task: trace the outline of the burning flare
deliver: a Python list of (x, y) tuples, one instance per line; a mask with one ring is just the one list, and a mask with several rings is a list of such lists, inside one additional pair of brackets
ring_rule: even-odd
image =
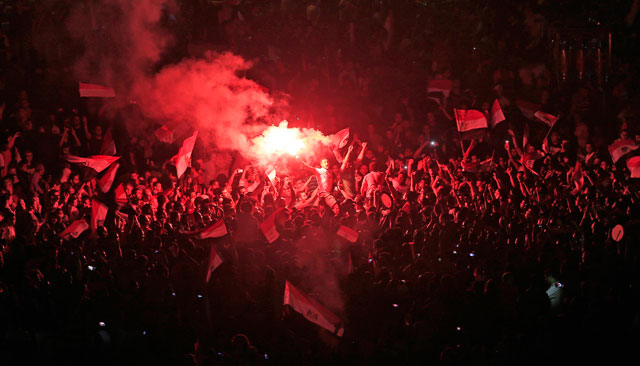
[(288, 128), (288, 123), (285, 119), (277, 126), (270, 126), (259, 136), (253, 140), (254, 145), (253, 147), (255, 152), (261, 156), (265, 156), (274, 157), (286, 154), (293, 156), (299, 155), (300, 153), (306, 146), (303, 136), (298, 128)]

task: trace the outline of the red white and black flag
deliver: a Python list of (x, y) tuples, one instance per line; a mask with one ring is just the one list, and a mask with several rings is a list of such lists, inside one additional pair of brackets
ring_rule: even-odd
[(326, 329), (339, 337), (343, 336), (344, 330), (342, 320), (336, 315), (324, 306), (295, 287), (288, 281), (285, 282), (284, 305), (290, 305), (294, 310), (302, 315), (308, 320)]
[(224, 220), (220, 218), (220, 220), (209, 226), (203, 229), (191, 232), (183, 232), (183, 234), (191, 236), (197, 239), (201, 239), (218, 238), (222, 237), (228, 234), (228, 231), (225, 224)]
[(93, 84), (79, 82), (79, 93), (80, 97), (96, 97), (111, 98), (115, 97), (115, 92), (113, 88), (104, 86), (97, 84)]
[(222, 257), (218, 254), (213, 245), (212, 244), (211, 249), (207, 268), (206, 283), (209, 283), (212, 274), (215, 270), (217, 268), (221, 265), (223, 261)]
[(184, 140), (182, 146), (179, 150), (177, 156), (176, 154), (172, 160), (175, 159), (175, 163), (177, 174), (178, 179), (183, 175), (187, 168), (191, 166), (191, 157), (196, 140), (197, 139), (198, 131), (196, 130), (192, 136)]
[(462, 110), (454, 109), (458, 131), (460, 132), (463, 139), (469, 140), (481, 137), (485, 134), (488, 127), (486, 116), (482, 112), (475, 110)]
[(500, 123), (506, 120), (505, 116), (497, 99), (495, 99), (492, 105), (490, 112), (490, 119), (491, 127), (494, 128)]
[(90, 226), (92, 233), (96, 231), (98, 227), (103, 225), (109, 210), (107, 206), (95, 199), (92, 199), (91, 220)]
[(613, 142), (609, 147), (609, 151), (613, 162), (615, 163), (622, 157), (628, 153), (639, 148), (640, 147), (636, 144), (634, 140), (630, 139), (619, 139)]
[(276, 215), (282, 211), (282, 208), (280, 208), (267, 217), (265, 219), (259, 226), (265, 237), (270, 244), (277, 240), (279, 238), (280, 234), (277, 228), (275, 221)]
[(84, 166), (92, 169), (97, 173), (101, 172), (107, 168), (121, 157), (116, 156), (96, 155), (89, 156), (88, 158), (85, 158), (73, 155), (67, 155), (65, 159), (71, 163), (80, 164)]
[(358, 232), (346, 226), (342, 225), (341, 225), (337, 231), (336, 234), (346, 240), (353, 243), (357, 242), (359, 236)]
[(89, 228), (89, 224), (84, 220), (76, 220), (67, 227), (64, 231), (59, 234), (59, 237), (63, 239), (68, 240), (71, 238), (76, 238), (82, 234), (83, 232)]
[(101, 146), (100, 155), (103, 155), (112, 156), (116, 154), (116, 148), (115, 143), (113, 139), (112, 133), (112, 129), (110, 127), (106, 132), (103, 138), (103, 141)]
[(107, 193), (111, 188), (116, 176), (117, 171), (120, 165), (121, 164), (115, 163), (110, 166), (104, 173), (101, 177), (97, 179), (98, 186), (103, 193)]

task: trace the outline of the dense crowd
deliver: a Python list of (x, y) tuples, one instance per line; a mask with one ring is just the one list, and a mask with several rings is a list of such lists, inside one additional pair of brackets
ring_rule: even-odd
[[(85, 101), (44, 92), (63, 75), (62, 58), (47, 65), (30, 43), (38, 38), (27, 31), (38, 8), (25, 0), (18, 2), (9, 31), (0, 34), (2, 77), (0, 161), (0, 350), (5, 358), (24, 364), (74, 363), (121, 364), (145, 363), (188, 364), (532, 364), (587, 361), (598, 355), (613, 360), (631, 355), (639, 339), (639, 186), (626, 163), (640, 150), (635, 69), (624, 59), (600, 73), (591, 68), (584, 77), (571, 68), (565, 81), (553, 59), (553, 32), (541, 6), (498, 7), (499, 0), (453, 7), (447, 3), (348, 1), (233, 2), (213, 5), (202, 2), (181, 2), (184, 12), (177, 14), (178, 33), (193, 42), (212, 42), (257, 61), (249, 76), (273, 91), (291, 96), (291, 124), (333, 132), (351, 126), (342, 146), (327, 146), (312, 157), (289, 157), (272, 162), (272, 167), (236, 163), (223, 171), (206, 171), (204, 162), (210, 158), (196, 145), (191, 166), (181, 177), (164, 150), (179, 151), (150, 135), (137, 136), (89, 111)], [(287, 280), (341, 317), (344, 335), (331, 334), (282, 303)], [(497, 99), (508, 119), (472, 139), (461, 139), (452, 108), (488, 112)], [(103, 176), (68, 159), (101, 154), (113, 129), (120, 167), (111, 188), (103, 191), (98, 182)], [(109, 209), (105, 219), (74, 236), (61, 234), (79, 220), (93, 222), (97, 200)], [(544, 112), (560, 117), (552, 127), (518, 109), (518, 99), (534, 103)], [(192, 234), (223, 219), (229, 235), (201, 240)], [(433, 95), (427, 88), (431, 80), (452, 79), (451, 91)], [(613, 163), (608, 146), (625, 140), (629, 150)], [(224, 260), (207, 281), (211, 245)], [(260, 224), (273, 217), (278, 237), (270, 243)], [(358, 232), (356, 240), (336, 233), (344, 226)], [(215, 15), (217, 29), (205, 28), (207, 15)]]

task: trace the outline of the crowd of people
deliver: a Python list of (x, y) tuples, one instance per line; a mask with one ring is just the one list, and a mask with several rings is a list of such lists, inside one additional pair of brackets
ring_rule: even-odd
[[(114, 124), (88, 112), (86, 101), (43, 92), (66, 71), (58, 63), (47, 64), (29, 42), (38, 38), (26, 31), (38, 6), (23, 0), (15, 9), (16, 28), (0, 34), (2, 77), (0, 161), (0, 349), (5, 359), (25, 364), (62, 363), (158, 363), (200, 365), (295, 364), (529, 364), (579, 362), (603, 356), (612, 361), (632, 355), (640, 332), (639, 277), (640, 187), (629, 163), (640, 151), (640, 129), (637, 118), (638, 79), (631, 60), (621, 58), (602, 69), (564, 67), (553, 58), (557, 32), (547, 14), (550, 4), (506, 6), (501, 1), (461, 2), (344, 1), (186, 2), (173, 18), (182, 36), (194, 43), (208, 41), (257, 61), (249, 76), (273, 92), (291, 96), (291, 124), (331, 132), (350, 126), (340, 142), (306, 156), (281, 158), (268, 167), (251, 162), (222, 171), (205, 171), (206, 156), (196, 143), (191, 166), (183, 175), (161, 150), (179, 151), (150, 135), (114, 134), (120, 169), (107, 190), (100, 183), (104, 176), (68, 158), (105, 154)], [(286, 280), (339, 316), (345, 334), (333, 334), (283, 303)], [(453, 109), (475, 109), (489, 115), (494, 100), (501, 105), (507, 119), (468, 140), (458, 132)], [(621, 38), (634, 30), (635, 12), (604, 15), (627, 26), (615, 34)], [(550, 125), (520, 109), (522, 100), (559, 119)], [(204, 239), (193, 234), (223, 220), (227, 235)], [(452, 80), (451, 88), (435, 93), (428, 87), (433, 80)], [(223, 260), (210, 274), (210, 247), (214, 248)], [(627, 150), (612, 158), (609, 145), (623, 142)], [(206, 14), (215, 15), (216, 29), (207, 28)], [(83, 221), (88, 224), (80, 231), (73, 225)], [(277, 234), (264, 228), (270, 220)], [(96, 221), (101, 206), (107, 215)], [(342, 226), (357, 236), (343, 235)]]

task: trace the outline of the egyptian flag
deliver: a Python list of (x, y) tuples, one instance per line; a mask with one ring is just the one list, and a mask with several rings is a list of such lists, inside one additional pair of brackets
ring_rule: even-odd
[(79, 85), (79, 93), (80, 97), (96, 97), (111, 98), (115, 97), (115, 92), (113, 88), (95, 84), (84, 83), (80, 82)]
[(175, 160), (175, 164), (177, 173), (177, 177), (179, 178), (183, 175), (187, 168), (191, 166), (191, 157), (194, 146), (198, 135), (197, 129), (192, 136), (184, 140), (182, 146), (179, 150), (177, 155), (171, 160)]
[(57, 235), (64, 240), (68, 240), (72, 238), (76, 238), (82, 234), (85, 230), (89, 228), (89, 224), (84, 220), (76, 220), (67, 227), (64, 231)]
[(358, 232), (346, 226), (341, 225), (337, 231), (336, 234), (346, 240), (353, 243), (357, 242), (359, 236)]
[(221, 265), (223, 261), (222, 257), (218, 254), (213, 245), (212, 244), (208, 263), (206, 279), (206, 283), (209, 283), (210, 278), (215, 269)]
[(123, 184), (121, 182), (116, 188), (114, 192), (114, 200), (116, 204), (120, 207), (124, 206), (125, 205), (129, 202), (127, 194)]
[(456, 120), (458, 130), (461, 134), (462, 139), (470, 140), (484, 136), (488, 127), (486, 116), (482, 112), (475, 110), (462, 110), (454, 109)]
[(432, 80), (428, 82), (427, 89), (427, 94), (434, 94), (441, 93), (444, 98), (445, 99), (449, 97), (453, 84), (452, 80), (441, 79), (443, 80)]
[(304, 316), (308, 320), (326, 329), (339, 337), (343, 336), (344, 330), (341, 319), (324, 306), (295, 287), (288, 281), (286, 281), (285, 286), (284, 301), (284, 305), (289, 305), (297, 312)]
[(108, 211), (108, 207), (97, 200), (92, 198), (91, 219), (91, 223), (90, 227), (92, 232), (95, 232), (99, 226), (103, 225), (107, 215)]
[(530, 120), (536, 120), (535, 113), (540, 110), (541, 106), (537, 104), (521, 100), (517, 100), (516, 105), (524, 117)]
[(265, 173), (267, 176), (272, 185), (275, 186), (276, 171), (274, 167), (271, 166), (265, 170)]
[(506, 120), (505, 116), (497, 99), (495, 99), (492, 105), (490, 112), (490, 119), (491, 127), (494, 128), (500, 123)]
[(554, 116), (541, 111), (537, 111), (534, 113), (534, 117), (548, 125), (550, 128), (554, 126), (557, 121), (558, 121), (559, 117)]
[(487, 172), (491, 171), (493, 164), (493, 156), (485, 160), (476, 163), (468, 162), (462, 162), (462, 167), (463, 171), (471, 173), (476, 173)]
[(348, 144), (351, 134), (350, 135), (350, 130), (349, 128), (345, 128), (332, 135), (332, 140), (333, 144), (339, 148), (343, 148)]
[(633, 178), (640, 178), (640, 156), (636, 156), (627, 160), (627, 165), (630, 172), (630, 177)]
[(80, 157), (73, 155), (67, 155), (65, 159), (71, 163), (80, 164), (93, 170), (97, 173), (100, 173), (120, 158), (116, 156), (98, 155), (93, 155), (86, 158)]
[(224, 236), (228, 234), (228, 232), (225, 223), (222, 219), (207, 227), (203, 229), (191, 232), (183, 232), (183, 234), (188, 235), (200, 240), (212, 238), (219, 238)]
[(265, 237), (270, 244), (277, 240), (279, 238), (280, 234), (277, 229), (275, 221), (276, 215), (282, 211), (282, 208), (280, 208), (267, 217), (265, 219), (259, 226)]
[(103, 138), (103, 141), (101, 146), (100, 155), (108, 155), (112, 156), (116, 154), (116, 148), (112, 135), (112, 131), (110, 127), (106, 132)]
[(528, 153), (525, 153), (521, 160), (522, 165), (533, 173), (537, 175), (539, 174), (534, 170), (534, 165), (536, 161), (544, 157), (545, 156), (538, 151), (536, 150), (533, 151)]
[(107, 193), (111, 188), (116, 176), (117, 171), (120, 165), (116, 163), (110, 166), (104, 173), (101, 177), (97, 179), (98, 186), (103, 193)]
[(628, 139), (620, 140), (619, 139), (613, 142), (609, 147), (609, 151), (612, 158), (613, 163), (615, 163), (622, 157), (628, 153), (635, 150), (639, 147), (632, 139)]

